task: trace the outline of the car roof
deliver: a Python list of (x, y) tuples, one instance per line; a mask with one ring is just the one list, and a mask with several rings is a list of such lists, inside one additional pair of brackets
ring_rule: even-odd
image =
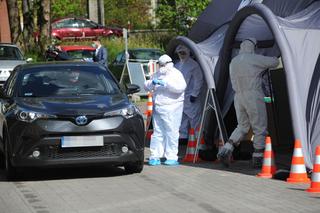
[(62, 20), (73, 19), (86, 20), (91, 21), (93, 21), (89, 19), (84, 17), (64, 17), (62, 18), (58, 18), (52, 21), (54, 22), (51, 23), (54, 23)]
[(10, 43), (0, 43), (1, 46), (6, 46), (19, 47), (17, 45)]
[(65, 51), (74, 50), (86, 50), (95, 51), (96, 49), (91, 46), (85, 45), (60, 45), (61, 49)]

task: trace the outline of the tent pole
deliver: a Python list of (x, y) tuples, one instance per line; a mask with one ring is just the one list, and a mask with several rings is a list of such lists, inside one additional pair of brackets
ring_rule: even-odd
[[(210, 107), (214, 109), (217, 121), (220, 134), (223, 144), (226, 142), (228, 137), (227, 134), (222, 115), (219, 104), (218, 99), (216, 95), (215, 90), (211, 88), (207, 90), (205, 102), (201, 118), (200, 127), (198, 134), (196, 145), (195, 153), (193, 161), (194, 164), (198, 156), (199, 146), (202, 135), (203, 129), (203, 125), (208, 107)], [(209, 99), (210, 97), (213, 103), (213, 105), (212, 107), (209, 103)]]
[(196, 160), (198, 156), (198, 154), (199, 144), (201, 139), (203, 130), (203, 126), (206, 115), (209, 96), (209, 89), (207, 89), (205, 101), (203, 108), (201, 117), (200, 126), (197, 138), (195, 154), (194, 157), (193, 162), (194, 164)]

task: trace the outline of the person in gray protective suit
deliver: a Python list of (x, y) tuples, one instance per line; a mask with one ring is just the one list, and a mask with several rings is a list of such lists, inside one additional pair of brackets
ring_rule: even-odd
[(204, 82), (203, 79), (202, 71), (199, 65), (190, 55), (190, 51), (187, 47), (183, 45), (179, 45), (176, 49), (176, 53), (178, 54), (179, 60), (175, 65), (175, 66), (182, 74), (187, 84), (187, 87), (185, 91), (184, 103), (183, 114), (180, 128), (179, 133), (179, 139), (180, 143), (187, 143), (189, 130), (192, 127), (195, 131), (199, 127), (201, 118), (201, 109), (202, 111), (201, 102), (201, 94)]
[(234, 101), (238, 125), (231, 135), (229, 139), (217, 154), (217, 158), (226, 166), (229, 166), (232, 153), (235, 146), (239, 145), (240, 141), (246, 136), (251, 126), (254, 136), (253, 143), (254, 151), (252, 155), (253, 168), (261, 168), (263, 161), (263, 156), (265, 145), (265, 138), (267, 134), (267, 118), (266, 107), (264, 101), (264, 94), (262, 88), (262, 73), (269, 68), (274, 68), (278, 66), (279, 62), (278, 58), (255, 54), (255, 50), (257, 43), (256, 39), (252, 38), (247, 38), (241, 44), (239, 54), (233, 58), (230, 64), (230, 76), (232, 87), (235, 92)]

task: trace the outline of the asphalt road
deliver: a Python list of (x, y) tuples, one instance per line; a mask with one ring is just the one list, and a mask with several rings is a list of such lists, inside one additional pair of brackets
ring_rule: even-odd
[[(228, 170), (219, 164), (211, 162), (205, 162), (194, 164), (183, 164), (179, 166), (169, 167), (164, 165), (153, 167), (146, 165), (141, 173), (127, 175), (123, 168), (103, 167), (89, 167), (54, 169), (36, 170), (26, 170), (20, 173), (20, 177), (13, 181), (6, 181), (3, 170), (0, 170), (0, 213), (114, 213), (142, 213), (187, 213), (217, 213), (228, 212), (246, 213), (251, 212), (255, 213), (262, 212), (294, 212), (315, 213), (320, 211), (320, 194), (312, 194), (304, 191), (309, 187), (309, 184), (289, 184), (283, 180), (287, 173), (279, 171), (277, 179), (263, 179), (255, 176), (259, 171), (251, 169), (248, 161), (235, 161)], [(180, 146), (179, 153), (179, 159), (183, 158), (185, 153), (185, 146)], [(145, 154), (146, 162), (150, 152), (147, 146)]]
[[(220, 164), (209, 162), (194, 164), (183, 164), (177, 167), (159, 166), (153, 167), (146, 165), (142, 173), (127, 175), (123, 168), (101, 167), (94, 167), (35, 170), (26, 171), (20, 174), (20, 178), (10, 182), (6, 181), (2, 171), (0, 171), (0, 213), (77, 213), (136, 212), (170, 213), (183, 212), (202, 213), (241, 212), (320, 212), (320, 195), (307, 193), (304, 189), (309, 188), (309, 184), (289, 184), (281, 180), (260, 179), (255, 176), (258, 171), (250, 169), (248, 161), (237, 161), (228, 169), (223, 168)], [(146, 152), (147, 158), (149, 151), (147, 147)]]

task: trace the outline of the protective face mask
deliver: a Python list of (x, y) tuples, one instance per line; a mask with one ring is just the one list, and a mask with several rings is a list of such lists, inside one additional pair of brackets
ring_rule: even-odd
[(188, 56), (186, 55), (180, 55), (179, 53), (179, 58), (181, 62), (185, 62), (188, 58)]
[(160, 67), (159, 71), (161, 74), (165, 74), (167, 71), (168, 70), (164, 67)]
[(94, 42), (91, 46), (94, 48), (98, 47), (97, 46)]

